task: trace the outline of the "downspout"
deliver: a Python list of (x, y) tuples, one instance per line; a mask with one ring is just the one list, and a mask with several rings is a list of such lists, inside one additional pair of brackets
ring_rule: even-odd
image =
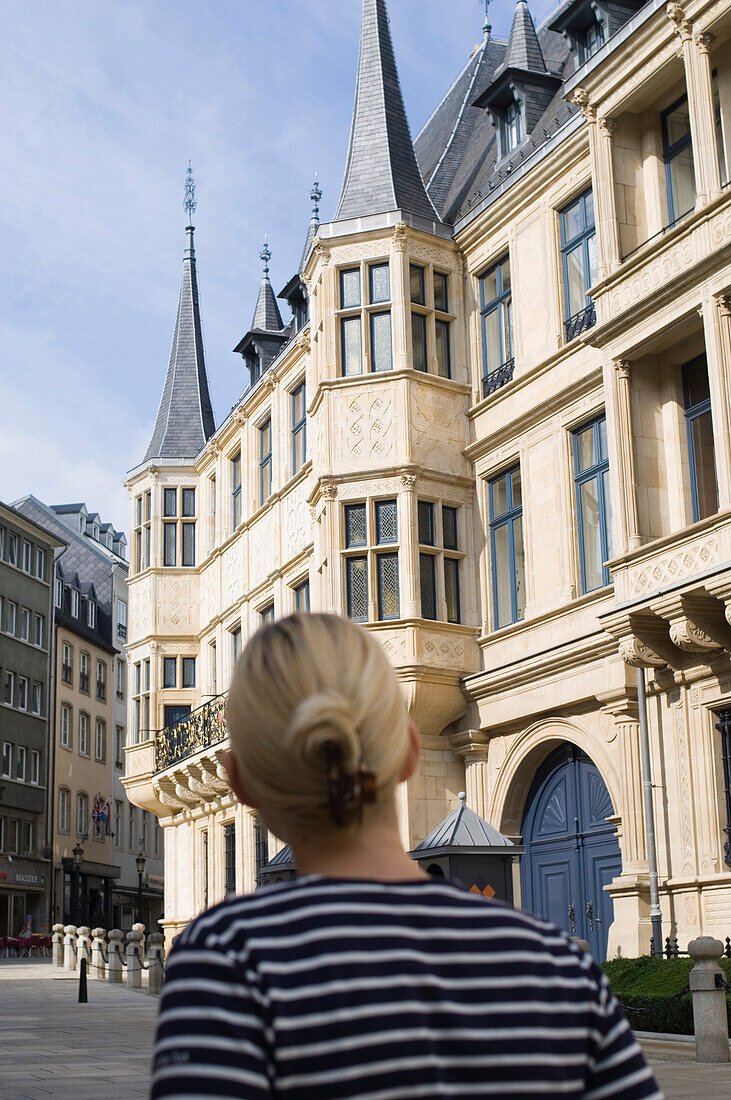
[(662, 914), (659, 901), (658, 873), (651, 762), (647, 713), (647, 703), (644, 668), (637, 666), (636, 671), (642, 776), (643, 799), (648, 862), (650, 901), (650, 915), (653, 941), (652, 954), (659, 957), (663, 957), (662, 928)]

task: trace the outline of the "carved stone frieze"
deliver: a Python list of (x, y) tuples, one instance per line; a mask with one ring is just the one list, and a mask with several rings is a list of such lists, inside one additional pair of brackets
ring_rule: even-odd
[(698, 243), (694, 234), (672, 246), (624, 280), (620, 284), (610, 295), (610, 315), (614, 316), (628, 309), (641, 300), (657, 292), (690, 267), (697, 261)]
[(668, 583), (705, 570), (717, 560), (719, 551), (718, 539), (714, 533), (697, 543), (687, 545), (652, 560), (640, 563), (631, 569), (628, 576), (631, 595), (643, 595), (661, 588)]

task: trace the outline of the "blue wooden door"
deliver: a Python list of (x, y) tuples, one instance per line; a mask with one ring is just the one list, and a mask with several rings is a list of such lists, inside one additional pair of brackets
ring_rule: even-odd
[(528, 797), (523, 824), (523, 840), (526, 849), (521, 868), (523, 908), (551, 921), (571, 934), (588, 940), (593, 956), (601, 962), (606, 956), (608, 930), (613, 918), (613, 901), (603, 887), (621, 872), (621, 856), (613, 825), (606, 820), (614, 811), (606, 786), (592, 760), (574, 746), (566, 745), (554, 752), (539, 770)]

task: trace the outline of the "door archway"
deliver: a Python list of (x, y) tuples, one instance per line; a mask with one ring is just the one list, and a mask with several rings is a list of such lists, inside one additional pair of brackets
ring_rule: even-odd
[(521, 865), (522, 907), (558, 925), (570, 934), (588, 940), (593, 957), (600, 961), (606, 957), (608, 931), (613, 919), (613, 901), (603, 887), (622, 872), (621, 854), (614, 827), (607, 819), (614, 811), (608, 790), (597, 768), (588, 756), (574, 745), (565, 743), (553, 752), (539, 768), (526, 801), (522, 832), (526, 852)]

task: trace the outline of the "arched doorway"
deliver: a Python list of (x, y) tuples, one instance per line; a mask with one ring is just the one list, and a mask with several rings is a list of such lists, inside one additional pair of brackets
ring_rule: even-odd
[(526, 802), (522, 831), (526, 851), (521, 868), (522, 908), (551, 921), (570, 934), (588, 940), (593, 957), (600, 961), (606, 957), (608, 931), (613, 919), (613, 901), (603, 887), (621, 873), (621, 854), (614, 827), (606, 819), (615, 812), (607, 788), (598, 770), (588, 756), (574, 745), (564, 744), (552, 753), (538, 770)]

